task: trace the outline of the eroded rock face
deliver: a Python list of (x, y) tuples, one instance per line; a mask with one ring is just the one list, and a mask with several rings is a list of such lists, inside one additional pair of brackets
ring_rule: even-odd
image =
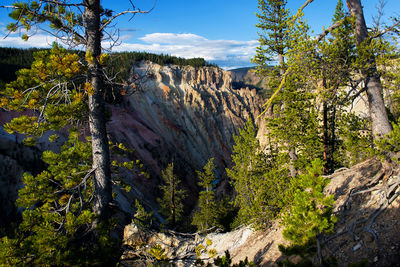
[[(109, 106), (113, 115), (107, 126), (110, 139), (116, 142), (123, 143), (129, 148), (134, 148), (137, 152), (135, 158), (141, 160), (151, 178), (124, 172), (127, 183), (133, 185), (130, 192), (118, 191), (117, 201), (122, 209), (129, 214), (134, 214), (134, 199), (138, 198), (148, 208), (157, 207), (156, 198), (159, 194), (158, 186), (161, 180), (161, 172), (170, 162), (174, 162), (176, 174), (183, 182), (188, 193), (186, 205), (189, 209), (194, 206), (198, 189), (195, 170), (200, 170), (209, 158), (214, 157), (219, 170), (218, 177), (223, 181), (223, 170), (231, 164), (231, 153), (234, 142), (232, 135), (237, 134), (248, 119), (254, 122), (261, 128), (258, 135), (264, 143), (264, 119), (257, 118), (262, 111), (263, 100), (258, 96), (255, 89), (233, 89), (231, 73), (214, 67), (195, 68), (188, 66), (162, 66), (148, 62), (141, 62), (134, 66), (132, 75), (143, 77), (134, 92), (128, 88), (121, 104)], [(0, 137), (3, 151), (2, 158), (1, 182), (8, 185), (1, 188), (2, 206), (5, 201), (14, 202), (17, 196), (17, 188), (21, 187), (21, 176), (24, 171), (31, 171), (21, 163), (28, 161), (29, 149), (11, 140), (16, 137)], [(13, 116), (3, 110), (0, 114), (0, 122), (4, 123), (10, 121)], [(57, 149), (44, 141), (38, 145), (39, 150)], [(26, 157), (17, 159), (7, 153), (15, 150)], [(35, 160), (40, 160), (41, 153), (36, 153)], [(14, 188), (11, 192), (7, 188)], [(8, 178), (10, 171), (12, 175)]]
[[(131, 180), (145, 196), (154, 195), (157, 190), (161, 170), (165, 168), (168, 163), (174, 161), (176, 168), (177, 174), (184, 182), (189, 193), (189, 203), (193, 203), (197, 191), (195, 170), (200, 170), (210, 157), (214, 157), (216, 164), (222, 170), (232, 163), (230, 157), (234, 141), (232, 135), (238, 133), (238, 129), (244, 126), (246, 120), (254, 121), (261, 128), (258, 135), (264, 143), (264, 120), (256, 117), (262, 112), (261, 106), (263, 102), (254, 89), (245, 88), (241, 89), (232, 89), (232, 79), (230, 73), (214, 67), (192, 68), (194, 67), (162, 66), (148, 62), (142, 62), (134, 67), (134, 74), (144, 77), (140, 86), (134, 93), (129, 95), (128, 89), (121, 105), (112, 107), (113, 116), (108, 128), (113, 140), (124, 143), (129, 147), (135, 148), (139, 157), (144, 163), (151, 175), (149, 180), (139, 178)], [(221, 170), (218, 176), (222, 177)]]

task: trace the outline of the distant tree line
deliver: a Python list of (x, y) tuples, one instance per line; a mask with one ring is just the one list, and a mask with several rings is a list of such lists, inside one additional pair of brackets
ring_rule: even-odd
[(218, 65), (209, 63), (202, 58), (193, 58), (187, 59), (166, 54), (156, 54), (145, 52), (119, 52), (115, 53), (112, 53), (112, 55), (119, 59), (117, 64), (126, 64), (123, 62), (128, 62), (148, 60), (152, 62), (156, 63), (160, 65), (166, 65), (171, 64), (181, 66), (191, 66), (197, 68), (197, 67), (212, 66), (216, 66)]
[[(136, 61), (148, 60), (160, 65), (166, 65), (171, 64), (181, 66), (191, 66), (196, 68), (200, 67), (209, 66), (217, 67), (217, 65), (208, 62), (202, 58), (193, 58), (187, 59), (164, 54), (156, 54), (144, 52), (120, 52), (111, 54), (114, 60), (111, 60), (109, 68), (113, 68), (116, 70), (125, 70), (128, 72), (132, 63)], [(16, 76), (15, 72), (20, 69), (25, 68), (30, 68), (30, 67), (34, 60), (33, 54), (38, 51), (43, 50), (48, 50), (50, 49), (33, 48), (25, 49), (5, 47), (0, 47), (0, 80), (6, 83), (15, 80), (17, 76)], [(84, 56), (83, 52), (79, 51), (73, 51), (76, 52)]]
[(22, 68), (29, 68), (34, 60), (33, 53), (41, 50), (37, 48), (25, 49), (12, 48), (8, 48), (0, 47), (0, 79), (4, 82), (8, 82), (12, 81), (16, 79), (16, 71)]

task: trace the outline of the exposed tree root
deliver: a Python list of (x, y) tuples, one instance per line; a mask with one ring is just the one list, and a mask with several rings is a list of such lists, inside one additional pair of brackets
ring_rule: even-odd
[[(378, 233), (372, 228), (376, 220), (400, 195), (400, 178), (393, 169), (392, 167), (389, 168), (384, 164), (383, 168), (376, 173), (372, 178), (356, 189), (352, 189), (349, 195), (343, 204), (339, 209), (339, 211), (345, 212), (341, 217), (346, 225), (344, 229), (340, 232), (328, 237), (323, 240), (322, 244), (327, 244), (337, 238), (346, 234), (350, 235), (351, 239), (355, 242), (357, 240), (356, 231), (357, 229), (358, 234), (360, 230), (369, 234), (372, 236), (378, 248), (380, 248), (380, 245)], [(363, 195), (365, 194), (370, 194), (370, 197), (366, 205), (363, 205), (363, 209), (357, 212), (356, 219), (350, 224), (346, 224), (346, 217), (347, 211), (351, 210), (352, 203), (354, 196)], [(347, 241), (343, 241), (334, 249), (329, 249), (329, 254), (334, 255), (343, 246), (349, 242)], [(376, 209), (373, 213), (366, 215), (365, 211), (369, 209)], [(377, 206), (379, 208), (373, 208)]]

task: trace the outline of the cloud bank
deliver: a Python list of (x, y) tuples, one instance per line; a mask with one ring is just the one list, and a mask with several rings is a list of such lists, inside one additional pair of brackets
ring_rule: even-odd
[[(159, 54), (161, 53), (186, 58), (200, 57), (212, 63), (216, 63), (221, 67), (226, 69), (238, 67), (242, 67), (251, 65), (250, 60), (254, 55), (259, 41), (253, 40), (247, 41), (225, 40), (210, 40), (202, 36), (190, 33), (177, 34), (175, 33), (151, 33), (139, 38), (134, 42), (128, 36), (121, 36), (122, 43), (118, 46), (113, 47), (113, 51), (142, 51)], [(20, 47), (24, 48), (33, 47), (49, 47), (52, 42), (56, 40), (54, 37), (41, 34), (31, 36), (28, 42), (23, 41), (19, 36), (10, 36), (4, 39), (0, 38), (0, 47)]]
[(228, 68), (248, 66), (250, 65), (250, 59), (255, 55), (256, 47), (259, 44), (257, 40), (246, 41), (226, 40), (210, 40), (204, 37), (195, 34), (187, 33), (182, 34), (168, 33), (152, 33), (138, 39), (144, 43), (132, 43), (126, 42), (115, 48), (114, 51), (144, 51), (154, 53), (162, 53), (185, 58), (201, 57), (210, 62), (216, 63), (224, 68)]

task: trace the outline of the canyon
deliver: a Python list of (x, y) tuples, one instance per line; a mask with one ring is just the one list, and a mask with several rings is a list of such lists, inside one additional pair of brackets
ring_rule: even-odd
[[(141, 61), (132, 66), (131, 74), (119, 99), (115, 104), (109, 104), (108, 108), (112, 114), (107, 126), (109, 139), (116, 143), (122, 143), (127, 147), (135, 150), (135, 154), (128, 160), (140, 160), (143, 165), (143, 170), (148, 173), (149, 178), (130, 172), (123, 173), (124, 181), (133, 189), (129, 192), (117, 189), (116, 201), (123, 212), (129, 215), (135, 214), (134, 199), (138, 199), (150, 210), (157, 214), (156, 199), (159, 195), (158, 187), (161, 181), (161, 172), (169, 163), (174, 162), (176, 175), (183, 181), (184, 188), (189, 192), (186, 202), (188, 212), (195, 207), (198, 191), (196, 170), (201, 170), (208, 159), (214, 158), (218, 170), (216, 174), (222, 191), (229, 187), (223, 170), (230, 166), (232, 147), (234, 143), (233, 137), (248, 119), (258, 126), (258, 138), (265, 144), (265, 120), (259, 117), (264, 101), (253, 84), (236, 89), (233, 85), (232, 73), (215, 67), (207, 67), (195, 68), (190, 66), (160, 65), (147, 61)], [(37, 170), (25, 166), (25, 162), (40, 161), (40, 151), (47, 149), (56, 149), (57, 145), (45, 143), (47, 136), (40, 138), (37, 147), (31, 148), (26, 147), (21, 143), (22, 137), (17, 138), (4, 132), (0, 136), (0, 154), (4, 162), (9, 162), (13, 167), (9, 168), (4, 165), (0, 175), (2, 205), (4, 210), (13, 210), (13, 203), (17, 196), (17, 189), (21, 187), (21, 176), (24, 171), (39, 172), (41, 164), (33, 164)], [(0, 110), (1, 125), (8, 122), (14, 115)], [(17, 152), (9, 154), (15, 148)]]
[[(181, 266), (189, 266), (196, 258), (195, 248), (202, 244), (209, 249), (215, 249), (217, 256), (223, 256), (226, 249), (230, 251), (234, 264), (246, 258), (261, 266), (274, 266), (275, 262), (287, 260), (295, 264), (300, 258), (283, 256), (278, 248), (278, 244), (289, 244), (283, 238), (279, 222), (274, 222), (270, 228), (260, 232), (254, 231), (248, 227), (242, 227), (227, 233), (210, 233), (204, 236), (193, 234), (182, 236), (176, 233), (143, 232), (130, 220), (135, 213), (134, 199), (137, 199), (162, 222), (163, 218), (158, 213), (157, 199), (160, 195), (161, 172), (169, 163), (174, 162), (174, 170), (188, 193), (185, 202), (187, 215), (195, 208), (199, 190), (196, 170), (201, 170), (208, 159), (214, 158), (217, 166), (217, 195), (231, 189), (223, 169), (231, 166), (231, 155), (234, 142), (233, 135), (237, 135), (247, 120), (258, 126), (257, 137), (262, 145), (267, 145), (265, 119), (259, 116), (263, 110), (265, 88), (258, 86), (264, 82), (247, 69), (229, 72), (215, 67), (196, 68), (188, 66), (160, 65), (147, 61), (142, 61), (134, 64), (122, 90), (116, 92), (114, 103), (106, 105), (111, 115), (107, 124), (109, 139), (115, 143), (123, 143), (126, 147), (135, 150), (125, 159), (139, 160), (148, 176), (129, 171), (121, 172), (125, 183), (131, 187), (130, 192), (115, 186), (115, 202), (126, 225), (123, 236), (124, 251), (120, 262), (125, 266), (137, 266), (137, 262), (129, 260), (141, 255), (137, 247), (146, 244), (161, 245), (169, 257), (188, 258), (189, 262), (182, 262)], [(399, 167), (385, 185), (379, 179), (384, 175), (380, 161), (371, 159), (346, 170), (340, 170), (328, 177), (332, 180), (325, 192), (334, 195), (336, 200), (334, 208), (339, 221), (332, 236), (327, 238), (323, 254), (334, 256), (341, 267), (366, 257), (373, 266), (386, 266), (398, 262), (399, 236), (398, 214), (400, 201), (392, 197), (400, 195), (398, 191), (391, 195), (386, 209), (380, 207), (382, 187), (399, 183)], [(10, 135), (0, 128), (0, 201), (0, 228), (15, 221), (20, 211), (15, 208), (14, 203), (18, 196), (18, 189), (23, 186), (21, 179), (24, 172), (38, 173), (45, 168), (40, 158), (43, 150), (57, 150), (64, 139), (60, 138), (55, 144), (47, 141), (49, 134), (39, 139), (36, 147), (23, 146), (21, 135)], [(2, 125), (17, 115), (0, 109), (0, 121)], [(365, 110), (361, 105), (360, 111)], [(369, 195), (363, 193), (374, 192)]]

